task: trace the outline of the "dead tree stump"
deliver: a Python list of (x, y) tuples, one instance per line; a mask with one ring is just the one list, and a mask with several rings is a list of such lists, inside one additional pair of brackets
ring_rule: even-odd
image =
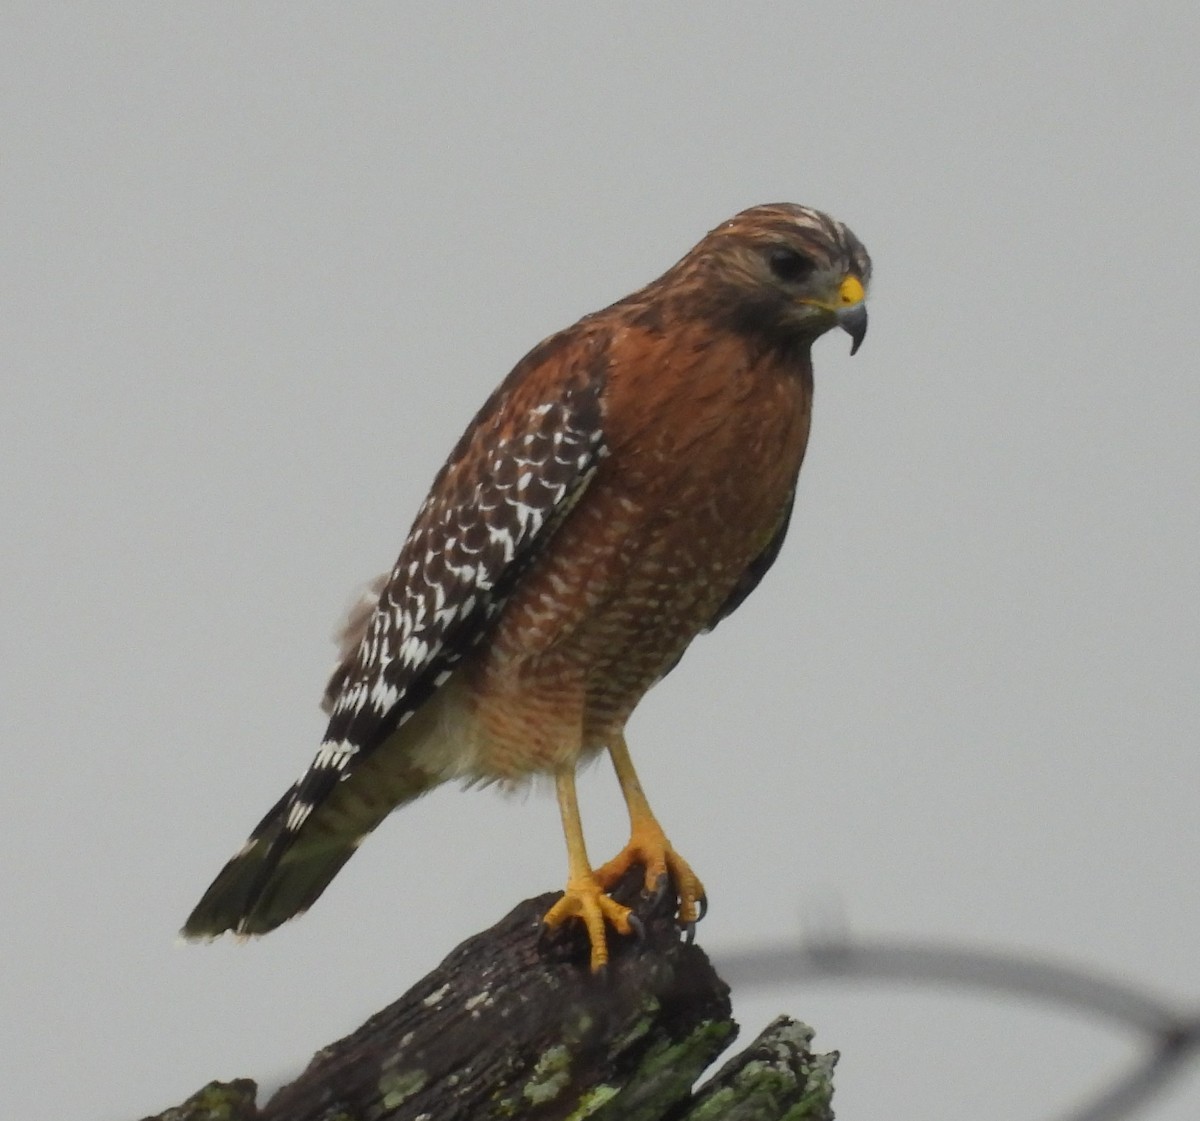
[(696, 1080), (736, 1036), (727, 990), (700, 949), (683, 941), (672, 920), (673, 901), (640, 898), (636, 877), (614, 893), (636, 906), (645, 928), (645, 940), (612, 938), (612, 959), (605, 976), (588, 973), (586, 940), (581, 930), (564, 931), (548, 942), (541, 939), (540, 919), (556, 896), (550, 894), (523, 902), (495, 926), (467, 940), (411, 990), (346, 1037), (321, 1049), (298, 1079), (280, 1089), (261, 1109), (255, 1106), (253, 1082), (213, 1083), (187, 1102), (148, 1121), (572, 1121), (803, 1121), (830, 1118), (831, 1076), (836, 1055), (812, 1055), (809, 1029), (782, 1017), (695, 1092)]

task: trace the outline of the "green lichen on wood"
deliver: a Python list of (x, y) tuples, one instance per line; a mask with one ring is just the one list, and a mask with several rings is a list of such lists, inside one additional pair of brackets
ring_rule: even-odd
[(422, 1070), (411, 1069), (403, 1071), (385, 1070), (379, 1079), (379, 1094), (383, 1107), (388, 1110), (395, 1110), (405, 1101), (424, 1087), (428, 1079), (427, 1074)]
[(226, 1083), (212, 1081), (181, 1104), (144, 1121), (253, 1121), (257, 1116), (256, 1099), (257, 1087), (255, 1081), (248, 1079), (239, 1079)]
[(814, 1032), (805, 1025), (786, 1017), (779, 1017), (769, 1025), (751, 1045), (728, 1062), (698, 1093), (692, 1106), (681, 1115), (680, 1121), (832, 1121), (832, 1075), (838, 1054), (813, 1055), (809, 1049)]
[(648, 1034), (654, 1026), (656, 1016), (661, 1006), (653, 996), (647, 995), (642, 1014), (637, 1015), (609, 1044), (609, 1051), (613, 1056), (623, 1053)]
[(579, 1105), (564, 1121), (582, 1121), (593, 1116), (597, 1111), (615, 1097), (620, 1088), (616, 1086), (600, 1083), (581, 1096)]
[(674, 1042), (658, 1041), (641, 1058), (639, 1064), (619, 1093), (613, 1095), (590, 1115), (597, 1121), (657, 1121), (686, 1097), (697, 1079), (736, 1035), (737, 1027), (731, 1020), (703, 1021), (688, 1035)]
[(522, 1089), (522, 1096), (533, 1105), (541, 1105), (554, 1100), (566, 1089), (570, 1082), (571, 1055), (566, 1046), (558, 1045), (550, 1048), (540, 1057), (534, 1068), (533, 1075)]
[(784, 1116), (780, 1121), (809, 1121), (809, 1119), (832, 1119), (833, 1071), (838, 1057), (836, 1053), (812, 1056), (813, 1061), (807, 1068), (807, 1091)]
[[(535, 1065), (533, 1077), (523, 1085), (521, 1095), (508, 1097), (496, 1103), (495, 1116), (517, 1118), (528, 1115), (540, 1115), (554, 1103), (558, 1105), (547, 1116), (561, 1117), (565, 1121), (657, 1121), (687, 1096), (697, 1079), (737, 1033), (732, 1021), (704, 1021), (684, 1038), (673, 1041), (663, 1037), (653, 1042), (640, 1056), (632, 1070), (622, 1070), (620, 1079), (579, 1086), (572, 1083), (572, 1050), (557, 1044), (542, 1054)], [(607, 1042), (601, 1067), (615, 1071), (628, 1051), (651, 1031), (654, 1021), (635, 1016), (617, 1036)]]

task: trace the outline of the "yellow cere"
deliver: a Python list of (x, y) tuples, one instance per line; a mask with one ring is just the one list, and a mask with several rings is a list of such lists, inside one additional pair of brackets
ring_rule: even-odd
[(850, 306), (862, 302), (865, 297), (865, 291), (859, 278), (853, 275), (849, 275), (844, 278), (839, 287), (838, 294), (838, 300), (841, 307)]

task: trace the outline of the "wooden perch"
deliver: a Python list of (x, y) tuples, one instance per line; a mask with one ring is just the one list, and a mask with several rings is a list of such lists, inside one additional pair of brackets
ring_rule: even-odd
[(814, 1056), (809, 1052), (810, 1030), (782, 1017), (694, 1093), (694, 1082), (736, 1035), (727, 989), (699, 948), (682, 942), (672, 919), (674, 900), (638, 899), (636, 875), (613, 894), (637, 907), (646, 930), (644, 942), (615, 938), (607, 975), (590, 976), (583, 930), (571, 930), (542, 942), (539, 922), (555, 895), (526, 900), (495, 926), (467, 940), (410, 991), (348, 1036), (320, 1050), (297, 1080), (279, 1090), (261, 1110), (254, 1105), (255, 1085), (247, 1080), (211, 1084), (187, 1102), (148, 1121), (572, 1121), (801, 1121), (830, 1118), (831, 1074), (836, 1055)]

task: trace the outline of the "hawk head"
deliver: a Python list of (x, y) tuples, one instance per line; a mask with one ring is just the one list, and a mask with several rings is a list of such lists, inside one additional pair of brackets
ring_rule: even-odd
[(662, 278), (697, 313), (773, 349), (807, 349), (815, 339), (836, 325), (851, 335), (853, 355), (867, 332), (866, 293), (872, 267), (866, 248), (844, 224), (817, 210), (792, 203), (759, 205), (739, 213), (714, 229)]

